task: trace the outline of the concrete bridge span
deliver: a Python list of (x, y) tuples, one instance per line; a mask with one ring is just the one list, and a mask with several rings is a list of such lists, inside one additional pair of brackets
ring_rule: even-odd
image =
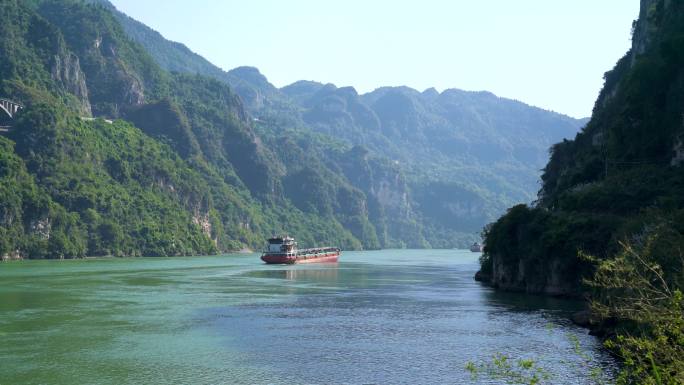
[(9, 118), (13, 119), (17, 112), (25, 107), (21, 104), (8, 99), (0, 98), (0, 110), (10, 117)]

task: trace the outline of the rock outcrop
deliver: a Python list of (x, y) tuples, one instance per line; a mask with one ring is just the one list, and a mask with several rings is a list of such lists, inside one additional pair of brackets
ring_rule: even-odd
[(65, 90), (76, 97), (81, 102), (81, 115), (89, 117), (92, 113), (86, 81), (86, 77), (80, 66), (79, 58), (75, 55), (69, 52), (64, 52), (59, 55), (55, 55), (51, 71), (51, 75), (54, 80), (62, 84)]

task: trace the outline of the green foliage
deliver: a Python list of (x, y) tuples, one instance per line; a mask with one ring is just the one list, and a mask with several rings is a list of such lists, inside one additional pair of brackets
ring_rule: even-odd
[(167, 74), (161, 70), (142, 47), (130, 41), (118, 22), (110, 12), (100, 6), (85, 6), (79, 1), (45, 0), (40, 3), (38, 13), (52, 24), (54, 28), (58, 28), (70, 48), (79, 57), (80, 65), (87, 78), (89, 99), (95, 116), (121, 117), (121, 107), (140, 104), (146, 99), (155, 99), (169, 92)]
[[(8, 36), (15, 36), (17, 44), (0, 46), (7, 58), (0, 69), (3, 95), (22, 101), (27, 107), (13, 124), (4, 154), (19, 178), (2, 187), (9, 192), (1, 200), (9, 213), (7, 222), (0, 223), (0, 251), (32, 257), (66, 258), (87, 255), (170, 255), (193, 254), (261, 247), (266, 236), (286, 232), (297, 236), (302, 245), (335, 245), (350, 249), (380, 247), (374, 227), (368, 220), (364, 194), (318, 163), (326, 180), (333, 180), (330, 201), (313, 203), (331, 209), (323, 213), (301, 211), (284, 195), (281, 180), (285, 168), (273, 152), (261, 144), (248, 121), (239, 98), (225, 84), (202, 76), (173, 74), (162, 71), (141, 46), (130, 41), (110, 8), (76, 1), (37, 0), (2, 9), (3, 27)], [(82, 121), (79, 116), (89, 116), (91, 110), (96, 116), (122, 117), (141, 127), (142, 131), (124, 122)]]
[[(14, 151), (32, 179), (49, 215), (30, 216), (31, 203), (19, 215), (24, 220), (22, 241), (3, 242), (0, 246), (35, 256), (63, 257), (86, 255), (176, 255), (261, 247), (264, 238), (275, 232), (288, 232), (311, 246), (323, 243), (351, 248), (463, 246), (472, 241), (477, 224), (504, 207), (490, 204), (500, 198), (507, 202), (530, 195), (518, 186), (504, 186), (507, 182), (480, 167), (469, 168), (449, 156), (460, 142), (423, 106), (399, 117), (382, 108), (372, 112), (370, 100), (363, 101), (352, 89), (333, 89), (321, 98), (347, 103), (347, 111), (338, 116), (317, 116), (335, 123), (315, 133), (303, 118), (321, 113), (317, 100), (306, 107), (298, 105), (253, 68), (243, 67), (226, 73), (115, 10), (107, 1), (35, 0), (23, 2), (11, 1), (0, 13), (0, 27), (7, 38), (0, 46), (0, 95), (15, 98), (27, 105), (8, 137), (17, 144)], [(404, 124), (416, 114), (430, 127), (432, 137), (448, 136), (439, 151), (423, 151), (417, 158), (426, 168), (404, 165), (415, 138), (401, 137), (402, 147), (392, 142), (410, 131)], [(452, 163), (470, 182), (440, 188), (441, 184), (423, 181), (440, 179), (453, 171)], [(51, 237), (38, 235), (30, 223), (47, 219), (65, 229)], [(444, 210), (467, 200), (474, 208), (472, 217), (454, 224), (453, 217), (462, 214)], [(452, 93), (449, 100), (490, 103), (496, 100), (489, 95)], [(124, 123), (82, 122), (80, 116), (127, 119), (142, 130)], [(258, 113), (257, 134), (242, 102), (253, 113)], [(478, 156), (497, 152), (480, 142)], [(379, 134), (379, 115), (387, 122), (387, 133)], [(357, 145), (360, 138), (371, 147), (372, 153)], [(420, 193), (429, 189), (440, 190), (436, 196)], [(352, 127), (344, 122), (346, 115), (354, 118)], [(3, 227), (3, 239), (9, 239), (9, 227)], [(565, 129), (577, 122), (562, 119)], [(525, 174), (523, 166), (507, 172)], [(14, 200), (30, 202), (23, 194)]]
[(35, 222), (44, 222), (47, 249), (31, 250), (22, 248), (22, 239), (18, 241), (16, 246), (30, 256), (67, 257), (90, 255), (173, 255), (215, 252), (216, 248), (198, 226), (194, 224), (189, 212), (201, 212), (212, 203), (205, 182), (168, 148), (155, 142), (130, 125), (120, 122), (108, 124), (103, 121), (88, 123), (82, 121), (66, 110), (53, 105), (34, 105), (20, 117), (11, 135), (19, 147), (16, 153), (24, 158), (15, 160), (19, 168), (26, 164), (28, 171), (35, 175), (41, 187), (40, 193), (48, 195), (49, 210), (41, 210), (31, 199), (23, 198), (22, 206), (26, 207), (22, 214), (27, 245), (36, 235)]
[[(227, 86), (215, 80), (196, 75), (186, 75), (174, 74), (172, 81), (173, 93), (169, 95), (187, 118), (192, 132), (197, 141), (206, 160), (221, 170), (228, 170), (234, 172), (254, 196), (265, 199), (272, 199), (280, 194), (282, 189), (279, 178), (281, 173), (280, 166), (274, 155), (260, 143), (247, 121), (239, 99)], [(225, 176), (230, 179), (229, 173)]]
[[(553, 373), (545, 368), (536, 358), (519, 358), (515, 359), (509, 355), (501, 353), (497, 353), (492, 356), (491, 361), (477, 362), (468, 361), (465, 366), (466, 372), (470, 373), (472, 381), (481, 378), (501, 381), (508, 384), (519, 384), (523, 385), (536, 384), (553, 384), (558, 383), (558, 373)], [(605, 385), (611, 383), (608, 379), (608, 374), (602, 369), (601, 364), (595, 361), (583, 348), (577, 335), (568, 332), (566, 336), (572, 348), (570, 355), (574, 356), (570, 360), (564, 359), (556, 364), (585, 374), (584, 383), (594, 385)], [(553, 324), (546, 325), (549, 330), (553, 329)]]
[[(236, 172), (255, 195), (279, 195), (278, 177), (285, 183), (301, 170), (303, 161), (325, 167), (365, 194), (369, 220), (382, 247), (463, 247), (475, 240), (475, 234), (484, 223), (492, 220), (511, 204), (532, 199), (539, 169), (547, 158), (547, 147), (554, 141), (574, 134), (585, 122), (531, 107), (487, 93), (453, 90), (440, 94), (431, 89), (423, 93), (404, 87), (386, 88), (361, 96), (350, 87), (338, 88), (330, 84), (302, 81), (277, 90), (256, 68), (240, 67), (226, 73), (180, 44), (168, 41), (155, 31), (119, 12), (113, 11), (130, 38), (141, 44), (164, 69), (186, 74), (185, 79), (209, 77), (230, 85), (255, 119), (258, 137), (268, 144), (268, 150), (255, 157), (243, 149), (229, 150), (228, 154), (250, 154), (229, 159)], [(212, 159), (221, 159), (220, 141), (212, 134), (199, 134), (198, 141), (208, 138), (203, 151)], [(328, 212), (335, 199), (320, 191), (313, 194), (323, 199), (306, 203)], [(381, 194), (381, 183), (406, 197), (405, 202), (394, 204)], [(363, 221), (341, 219), (355, 235), (370, 234)], [(422, 192), (430, 188), (439, 189), (442, 183), (459, 188), (443, 189), (432, 197)], [(207, 123), (202, 118), (203, 113), (189, 120), (201, 122), (193, 131), (206, 131)], [(370, 157), (347, 151), (353, 146), (364, 146)], [(314, 210), (297, 202), (296, 206), (313, 215)], [(391, 183), (396, 171), (400, 176), (400, 184)], [(222, 97), (198, 98), (204, 102), (223, 99)], [(90, 0), (106, 7), (111, 8), (105, 0)], [(463, 205), (472, 206), (469, 210), (450, 210)], [(185, 89), (196, 93), (201, 87), (192, 86)], [(199, 105), (192, 108), (200, 110), (205, 106)], [(302, 153), (317, 155), (302, 157)], [(284, 195), (292, 197), (285, 188)]]
[[(684, 175), (676, 166), (675, 149), (681, 138), (681, 117), (684, 110), (684, 56), (681, 43), (684, 35), (684, 8), (682, 4), (657, 1), (651, 11), (636, 23), (635, 36), (644, 52), (628, 52), (605, 77), (605, 85), (597, 101), (591, 121), (575, 140), (558, 143), (551, 148), (551, 158), (542, 175), (543, 184), (536, 207), (532, 209), (515, 208), (489, 229), (486, 235), (486, 252), (490, 254), (483, 262), (490, 265), (493, 259), (516, 261), (545, 257), (566, 262), (571, 272), (586, 262), (576, 259), (575, 251), (582, 250), (603, 258), (616, 252), (618, 248), (617, 240), (637, 232), (656, 215), (680, 212), (684, 204)], [(576, 281), (588, 275), (569, 274), (569, 278)], [(582, 231), (578, 236), (570, 231)], [(669, 3), (668, 12), (662, 10)], [(587, 274), (592, 270), (582, 269)]]
[(494, 263), (505, 272), (504, 277), (520, 277), (519, 281), (493, 282), (494, 284), (525, 291), (540, 291), (550, 284), (552, 275), (546, 272), (553, 271), (563, 277), (561, 284), (565, 286), (569, 295), (580, 292), (580, 280), (592, 271), (591, 264), (578, 261), (577, 253), (580, 249), (603, 255), (609, 250), (614, 230), (620, 223), (620, 218), (609, 214), (573, 212), (556, 212), (537, 207), (531, 208), (524, 205), (518, 205), (513, 207), (500, 219), (486, 228), (484, 232), (485, 245), (484, 254), (481, 260), (481, 273), (491, 278)]
[(135, 108), (130, 112), (126, 114), (126, 119), (130, 121), (150, 136), (168, 144), (183, 158), (188, 158), (200, 155), (200, 149), (196, 139), (191, 130), (189, 122), (187, 118), (180, 110), (177, 104), (167, 99), (155, 103), (151, 103)]
[[(637, 22), (640, 30), (647, 30), (649, 44), (647, 49), (642, 55), (631, 51), (605, 76), (605, 85), (597, 101), (592, 119), (585, 129), (572, 141), (565, 141), (554, 146), (551, 159), (544, 171), (540, 203), (546, 207), (554, 208), (560, 195), (579, 186), (599, 182), (632, 170), (651, 167), (663, 169), (671, 163), (674, 148), (681, 135), (681, 119), (684, 102), (684, 55), (682, 45), (684, 41), (684, 7), (678, 2), (671, 3), (667, 12), (662, 11), (666, 3), (662, 1), (652, 3), (659, 9), (657, 18), (644, 17)], [(644, 36), (639, 35), (635, 39), (645, 40)]]
[(630, 242), (621, 242), (621, 249), (614, 258), (598, 262), (596, 258), (584, 255), (585, 259), (592, 260), (599, 264), (595, 276), (586, 282), (595, 289), (592, 305), (593, 311), (605, 319), (612, 319), (618, 324), (614, 336), (606, 341), (606, 346), (622, 358), (625, 366), (618, 379), (618, 384), (681, 384), (684, 380), (684, 297), (681, 292), (684, 281), (684, 232), (670, 223), (665, 222), (647, 228)]
[(471, 374), (471, 379), (475, 380), (482, 375), (493, 379), (502, 380), (509, 384), (534, 385), (545, 383), (551, 379), (551, 374), (540, 366), (533, 359), (525, 359), (513, 360), (505, 354), (497, 353), (492, 357), (492, 361), (482, 364), (476, 364), (469, 361), (464, 368)]

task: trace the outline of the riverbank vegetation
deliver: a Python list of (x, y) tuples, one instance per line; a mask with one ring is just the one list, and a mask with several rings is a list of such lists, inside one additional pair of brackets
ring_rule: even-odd
[(684, 384), (684, 233), (681, 228), (681, 224), (661, 223), (645, 229), (628, 243), (621, 243), (621, 250), (613, 258), (600, 261), (593, 257), (584, 255), (583, 258), (598, 265), (594, 278), (585, 281), (594, 291), (592, 297), (592, 310), (602, 323), (608, 338), (605, 345), (622, 359), (624, 366), (617, 384)]

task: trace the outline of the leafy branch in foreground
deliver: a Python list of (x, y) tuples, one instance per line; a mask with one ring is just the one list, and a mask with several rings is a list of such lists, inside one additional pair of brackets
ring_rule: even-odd
[[(478, 363), (468, 362), (465, 367), (466, 371), (470, 373), (472, 381), (481, 376), (495, 380), (499, 380), (509, 384), (529, 385), (556, 384), (557, 382), (552, 372), (533, 359), (513, 359), (506, 354), (496, 353), (492, 358), (491, 362)], [(572, 348), (572, 352), (578, 360), (562, 360), (558, 363), (562, 366), (571, 368), (574, 372), (585, 374), (587, 383), (594, 385), (604, 385), (608, 383), (607, 374), (587, 352), (583, 350), (578, 336), (569, 332), (566, 336)], [(550, 324), (546, 327), (551, 331), (554, 325)]]
[(596, 291), (592, 304), (593, 312), (605, 320), (613, 320), (618, 325), (613, 336), (604, 344), (622, 358), (625, 365), (618, 378), (618, 384), (684, 384), (684, 297), (681, 290), (684, 277), (684, 235), (671, 224), (665, 223), (647, 229), (630, 242), (621, 242), (621, 249), (615, 258), (603, 261), (583, 254), (582, 258), (596, 262), (598, 267), (594, 278), (585, 282)]

